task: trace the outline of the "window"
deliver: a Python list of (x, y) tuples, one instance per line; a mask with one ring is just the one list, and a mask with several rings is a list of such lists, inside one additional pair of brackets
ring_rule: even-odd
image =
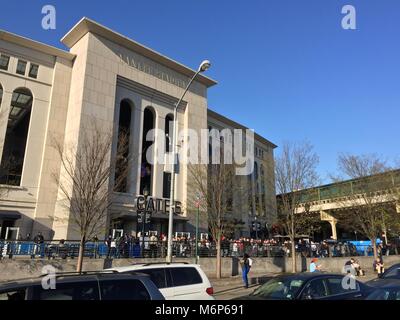
[(0, 56), (0, 69), (4, 70), (8, 70), (9, 63), (10, 57), (6, 55), (2, 54)]
[(132, 104), (130, 101), (131, 100), (123, 99), (120, 104), (119, 116), (117, 149), (115, 170), (114, 181), (114, 189), (116, 192), (127, 193), (128, 191), (129, 161), (130, 155), (129, 143), (130, 141), (130, 128), (131, 124)]
[(384, 278), (400, 278), (400, 267), (395, 267), (384, 274)]
[(178, 268), (170, 268), (170, 271), (174, 287), (175, 286), (182, 286), (189, 285), (198, 284), (202, 283), (202, 279), (200, 275), (196, 269), (191, 267), (185, 268), (187, 267), (180, 267)]
[(25, 75), (26, 68), (27, 62), (22, 60), (18, 60), (17, 68), (16, 73), (18, 74)]
[(13, 92), (11, 101), (10, 112), (8, 116), (8, 121), (0, 167), (0, 183), (10, 185), (20, 185), (24, 163), (25, 151), (28, 135), (30, 120), (32, 103), (33, 99), (32, 94), (27, 88), (18, 88)]
[(170, 198), (171, 179), (171, 173), (169, 172), (164, 172), (163, 175), (163, 198), (167, 198), (166, 199)]
[(163, 268), (158, 268), (154, 269), (146, 269), (140, 270), (140, 273), (143, 273), (149, 275), (152, 281), (159, 289), (164, 288), (168, 285), (166, 285), (166, 280), (165, 269)]
[(36, 64), (31, 63), (30, 66), (29, 73), (29, 77), (37, 79), (35, 78), (37, 78), (39, 66)]
[(358, 290), (358, 284), (356, 284), (356, 288), (354, 289), (345, 289), (342, 285), (343, 276), (339, 278), (330, 278), (326, 279), (329, 291), (329, 295), (332, 295), (343, 294)]
[(25, 300), (26, 294), (26, 289), (20, 289), (16, 290), (8, 291), (4, 292), (0, 292), (0, 301), (6, 301), (4, 300), (13, 301), (21, 301)]
[(34, 289), (33, 299), (36, 300), (99, 300), (99, 296), (98, 287), (97, 281), (78, 281), (80, 282), (66, 283), (56, 283), (56, 289), (51, 289), (45, 290), (40, 286), (36, 286)]
[(145, 188), (149, 193), (149, 195), (152, 195), (152, 174), (153, 168), (152, 164), (148, 161), (147, 157), (147, 153), (148, 149), (153, 145), (153, 141), (147, 141), (147, 135), (149, 131), (155, 128), (155, 113), (153, 109), (148, 107), (144, 110), (143, 117), (143, 124), (142, 147), (142, 156), (141, 169), (140, 190), (140, 194), (143, 195)]
[(173, 116), (171, 115), (167, 115), (165, 119), (165, 138), (166, 136), (165, 143), (165, 149), (167, 153), (172, 151), (173, 135)]
[(125, 280), (105, 280), (100, 282), (100, 287), (102, 300), (150, 300), (150, 296), (146, 288), (141, 281), (135, 279), (129, 280), (123, 279)]
[(317, 299), (322, 298), (328, 296), (327, 288), (326, 287), (323, 279), (316, 279), (307, 284), (305, 289), (302, 294), (302, 299)]

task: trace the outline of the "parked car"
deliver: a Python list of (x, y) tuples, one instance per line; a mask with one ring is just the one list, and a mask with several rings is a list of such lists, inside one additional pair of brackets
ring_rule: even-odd
[(383, 279), (399, 279), (400, 281), (400, 263), (393, 265), (387, 269), (385, 271), (380, 278), (374, 279), (368, 282), (368, 284), (372, 284), (376, 281)]
[(369, 283), (369, 285), (375, 289), (374, 291), (367, 296), (366, 300), (400, 300), (400, 280), (393, 278), (388, 278), (384, 279), (378, 279), (375, 281)]
[(144, 264), (135, 264), (128, 266), (107, 269), (123, 273), (138, 272), (148, 274), (153, 282), (164, 296), (166, 300), (214, 300), (213, 293), (213, 288), (208, 278), (199, 265), (184, 263), (148, 263)]
[(237, 298), (240, 300), (324, 300), (335, 300), (364, 299), (373, 289), (355, 279), (355, 289), (347, 289), (342, 285), (342, 281), (345, 276), (340, 274), (318, 273), (299, 273), (274, 277), (259, 287), (250, 295)]
[(147, 275), (143, 274), (122, 274), (109, 272), (104, 273), (98, 272), (70, 273), (55, 274), (56, 285), (54, 289), (45, 289), (42, 285), (42, 281), (43, 277), (13, 281), (0, 284), (0, 300), (164, 300), (163, 296)]

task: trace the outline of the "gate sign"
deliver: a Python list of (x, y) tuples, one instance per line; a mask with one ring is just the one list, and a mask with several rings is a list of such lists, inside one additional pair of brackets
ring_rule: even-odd
[[(136, 199), (136, 205), (138, 212), (140, 211), (144, 211), (152, 213), (161, 212), (165, 214), (169, 214), (170, 203), (169, 199), (162, 199), (150, 197), (147, 198), (147, 202), (145, 197), (141, 195), (139, 195)], [(181, 202), (179, 201), (175, 201), (175, 212), (173, 213), (181, 215), (182, 213)]]

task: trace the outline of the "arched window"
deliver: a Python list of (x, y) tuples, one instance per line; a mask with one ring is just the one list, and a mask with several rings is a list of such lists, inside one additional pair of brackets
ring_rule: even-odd
[(168, 114), (165, 119), (165, 146), (166, 152), (170, 152), (172, 151), (173, 135), (173, 115), (169, 114)]
[(149, 162), (146, 156), (147, 151), (149, 147), (153, 144), (153, 141), (146, 141), (147, 133), (155, 127), (155, 117), (154, 113), (152, 109), (148, 107), (144, 110), (143, 121), (142, 149), (141, 173), (140, 186), (140, 194), (143, 194), (145, 189), (147, 190), (149, 195), (152, 195), (152, 166)]
[(20, 185), (24, 162), (25, 152), (29, 128), (30, 118), (33, 99), (32, 93), (27, 88), (20, 88), (13, 91), (6, 133), (4, 141), (3, 151), (0, 168), (0, 183), (11, 185)]
[(124, 193), (128, 192), (128, 184), (129, 162), (129, 152), (130, 130), (131, 122), (132, 106), (129, 100), (123, 99), (120, 104), (118, 130), (117, 153), (115, 176), (114, 182), (115, 180), (115, 191)]

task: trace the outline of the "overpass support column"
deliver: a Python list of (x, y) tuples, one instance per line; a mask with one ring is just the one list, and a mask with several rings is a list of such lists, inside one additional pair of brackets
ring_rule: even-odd
[(332, 238), (335, 240), (337, 240), (337, 230), (336, 226), (338, 221), (337, 220), (336, 218), (335, 218), (331, 215), (324, 211), (320, 211), (321, 219), (322, 221), (326, 221), (330, 223), (332, 231)]
[(332, 219), (334, 220), (328, 222), (331, 224), (332, 232), (332, 238), (335, 240), (337, 240), (337, 231), (336, 227), (337, 221), (336, 219)]

